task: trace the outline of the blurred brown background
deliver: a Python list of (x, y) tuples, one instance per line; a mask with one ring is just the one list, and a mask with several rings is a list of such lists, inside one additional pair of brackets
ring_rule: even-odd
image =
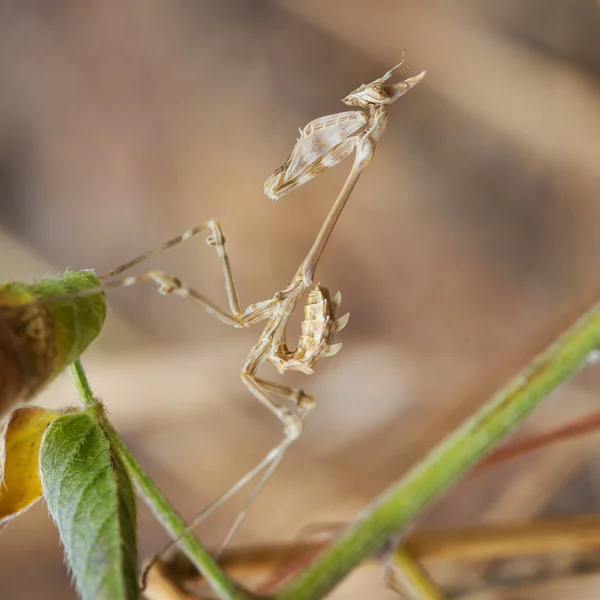
[[(342, 311), (351, 313), (341, 354), (318, 365), (315, 376), (286, 376), (319, 400), (303, 436), (253, 508), (235, 540), (248, 542), (292, 538), (306, 523), (347, 520), (473, 410), (598, 296), (600, 151), (600, 4), (591, 0), (333, 1), (145, 1), (1, 0), (0, 13), (0, 276), (27, 280), (69, 268), (95, 267), (100, 274), (211, 216), (221, 219), (243, 305), (265, 299), (287, 284), (308, 249), (347, 172), (349, 161), (274, 205), (261, 193), (264, 180), (290, 153), (298, 127), (319, 116), (344, 110), (339, 98), (394, 66), (405, 48), (415, 73), (426, 68), (426, 80), (392, 108), (387, 132), (337, 228), (317, 274), (323, 285), (343, 293)], [(238, 372), (261, 329), (231, 330), (181, 298), (163, 298), (150, 284), (111, 292), (108, 328), (84, 360), (95, 389), (106, 403), (120, 432), (183, 514), (191, 516), (252, 466), (280, 437), (280, 425), (244, 390)], [(593, 512), (600, 501), (597, 440), (592, 436), (549, 449), (460, 484), (422, 522), (442, 526), (525, 520), (541, 514)], [(64, 568), (57, 536), (42, 505), (8, 526), (0, 537), (0, 597), (4, 600), (75, 598)], [(149, 264), (173, 273), (220, 302), (226, 302), (218, 262), (200, 238), (161, 255)], [(598, 372), (590, 368), (537, 412), (526, 427), (531, 432), (585, 413), (598, 406)], [(384, 598), (377, 568), (351, 578), (335, 598)], [(558, 591), (546, 587), (543, 598), (600, 598), (600, 578), (571, 579)], [(145, 556), (158, 550), (167, 538), (143, 508), (141, 538)], [(216, 542), (237, 511), (233, 502), (202, 528), (203, 540)], [(73, 385), (65, 375), (44, 393), (44, 403), (74, 403)], [(499, 592), (474, 598), (517, 598)], [(518, 598), (543, 597), (533, 590)]]

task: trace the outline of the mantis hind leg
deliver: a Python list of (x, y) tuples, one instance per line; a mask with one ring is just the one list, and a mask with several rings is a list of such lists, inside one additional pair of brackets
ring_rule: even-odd
[[(226, 546), (243, 520), (251, 504), (264, 488), (270, 479), (289, 448), (301, 434), (304, 420), (314, 405), (314, 398), (303, 391), (259, 378), (247, 373), (242, 373), (242, 379), (250, 391), (261, 403), (269, 408), (281, 421), (284, 429), (284, 438), (278, 445), (271, 449), (262, 461), (233, 486), (235, 492), (256, 476), (262, 473), (259, 480), (245, 500), (233, 523), (219, 545), (216, 552), (217, 557)], [(284, 408), (272, 398), (271, 393), (294, 402), (296, 406), (294, 411)]]
[[(264, 380), (254, 376), (251, 372), (244, 371), (241, 378), (249, 390), (258, 400), (277, 416), (282, 423), (284, 430), (284, 437), (282, 441), (270, 450), (264, 458), (233, 485), (196, 516), (188, 526), (188, 530), (192, 530), (256, 477), (261, 476), (246, 498), (238, 514), (217, 548), (216, 555), (218, 556), (230, 540), (244, 518), (251, 504), (267, 484), (289, 448), (301, 434), (304, 420), (314, 404), (314, 399), (303, 391)], [(271, 394), (277, 395), (292, 401), (296, 405), (295, 410), (290, 410), (275, 401)]]

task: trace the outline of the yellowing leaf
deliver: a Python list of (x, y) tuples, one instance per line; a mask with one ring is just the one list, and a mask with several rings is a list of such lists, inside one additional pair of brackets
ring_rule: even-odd
[(39, 450), (43, 435), (49, 424), (58, 417), (65, 414), (66, 410), (51, 410), (33, 406), (20, 408), (10, 414), (0, 433), (0, 523), (16, 516), (34, 504), (42, 495), (42, 488), (39, 476)]

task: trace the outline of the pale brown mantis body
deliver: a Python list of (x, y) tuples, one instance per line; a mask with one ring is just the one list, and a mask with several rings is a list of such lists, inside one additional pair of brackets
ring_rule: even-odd
[[(364, 109), (344, 112), (319, 118), (311, 122), (303, 129), (289, 159), (265, 182), (265, 193), (274, 201), (356, 152), (351, 170), (313, 245), (288, 286), (269, 299), (252, 305), (242, 312), (235, 287), (222, 230), (217, 221), (211, 220), (194, 228), (106, 274), (101, 279), (116, 276), (158, 252), (184, 241), (205, 230), (211, 231), (206, 241), (217, 250), (223, 273), (229, 309), (223, 310), (198, 291), (187, 286), (177, 278), (161, 271), (151, 271), (123, 279), (106, 282), (106, 287), (130, 286), (147, 279), (158, 283), (160, 293), (189, 297), (199, 304), (210, 314), (227, 324), (236, 327), (248, 327), (260, 321), (267, 321), (258, 342), (251, 350), (241, 372), (241, 377), (248, 390), (282, 422), (285, 437), (261, 462), (194, 519), (189, 529), (197, 525), (249, 481), (261, 473), (262, 477), (245, 502), (241, 512), (221, 544), (221, 549), (231, 537), (250, 503), (266, 483), (290, 446), (301, 434), (305, 418), (314, 405), (314, 398), (303, 391), (258, 377), (257, 372), (262, 363), (271, 362), (281, 374), (288, 370), (297, 370), (309, 374), (320, 359), (337, 353), (342, 345), (333, 343), (334, 335), (347, 324), (348, 314), (336, 320), (335, 313), (341, 298), (339, 293), (331, 298), (326, 288), (314, 282), (314, 274), (325, 247), (353, 189), (366, 166), (370, 163), (386, 124), (388, 106), (406, 93), (423, 78), (425, 72), (395, 84), (387, 84), (388, 80), (402, 70), (402, 61), (382, 77), (355, 90), (342, 100), (345, 104)], [(286, 330), (289, 319), (308, 293), (302, 332), (297, 348), (291, 352), (286, 343)], [(291, 408), (284, 406), (277, 398), (291, 401)]]

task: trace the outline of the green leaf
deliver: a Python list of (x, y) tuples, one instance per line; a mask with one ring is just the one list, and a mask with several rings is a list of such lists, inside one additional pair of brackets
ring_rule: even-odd
[(94, 406), (81, 413), (59, 417), (48, 428), (42, 442), (40, 460), (40, 473), (44, 496), (58, 528), (79, 592), (84, 600), (138, 600), (140, 594), (137, 576), (138, 564), (136, 532), (136, 509), (134, 491), (129, 476), (105, 431), (101, 406)]

